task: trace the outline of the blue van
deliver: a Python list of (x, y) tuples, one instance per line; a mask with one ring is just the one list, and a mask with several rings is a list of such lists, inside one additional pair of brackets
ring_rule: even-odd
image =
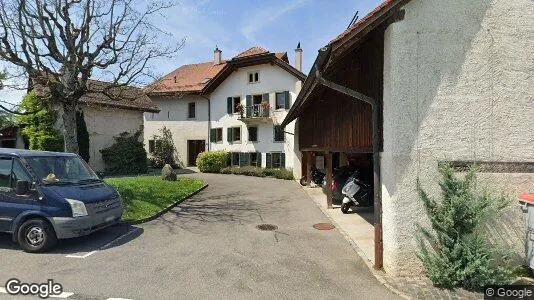
[(119, 222), (123, 212), (123, 206), (119, 193), (100, 179), (82, 158), (75, 154), (0, 148), (0, 232), (11, 233), (14, 241), (18, 243), (25, 252), (42, 252), (54, 246), (58, 239), (71, 238), (86, 235)]

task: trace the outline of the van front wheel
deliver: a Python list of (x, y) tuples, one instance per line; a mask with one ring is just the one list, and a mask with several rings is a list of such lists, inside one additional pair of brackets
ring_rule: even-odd
[(27, 252), (43, 252), (54, 246), (57, 242), (57, 238), (53, 229), (48, 222), (42, 219), (31, 219), (24, 222), (19, 228), (17, 236), (17, 240), (22, 249)]

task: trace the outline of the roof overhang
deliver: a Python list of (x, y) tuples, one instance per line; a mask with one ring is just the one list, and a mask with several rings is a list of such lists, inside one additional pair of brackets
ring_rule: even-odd
[(204, 88), (200, 94), (208, 94), (212, 92), (229, 76), (236, 70), (239, 68), (257, 65), (270, 63), (278, 66), (294, 76), (300, 80), (304, 81), (306, 79), (306, 75), (289, 64), (282, 60), (277, 57), (275, 53), (266, 52), (268, 53), (264, 53), (242, 57), (237, 57), (232, 59), (228, 61), (226, 65)]
[(297, 118), (302, 114), (304, 105), (310, 100), (321, 84), (318, 82), (316, 74), (318, 71), (323, 74), (352, 49), (360, 44), (371, 31), (389, 20), (396, 19), (400, 8), (411, 0), (387, 0), (378, 7), (363, 18), (351, 28), (347, 30), (318, 51), (318, 55), (302, 88), (296, 100), (283, 121), (280, 125), (285, 126)]

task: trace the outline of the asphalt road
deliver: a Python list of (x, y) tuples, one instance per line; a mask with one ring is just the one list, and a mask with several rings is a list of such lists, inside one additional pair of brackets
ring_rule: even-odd
[[(0, 287), (10, 278), (16, 277), (25, 282), (45, 282), (50, 278), (63, 285), (64, 291), (74, 293), (68, 299), (102, 299), (115, 298), (138, 299), (179, 299), (183, 298), (222, 299), (235, 298), (244, 299), (394, 299), (394, 295), (374, 278), (363, 262), (337, 230), (319, 231), (313, 228), (312, 224), (329, 221), (295, 182), (281, 180), (227, 175), (180, 175), (202, 177), (210, 184), (208, 188), (158, 219), (141, 225), (121, 225), (101, 231), (87, 237), (64, 241), (48, 254), (26, 254), (11, 243), (8, 235), (0, 235)], [(279, 228), (274, 231), (260, 231), (255, 227), (260, 224), (273, 224)], [(0, 293), (1, 298), (17, 299)]]

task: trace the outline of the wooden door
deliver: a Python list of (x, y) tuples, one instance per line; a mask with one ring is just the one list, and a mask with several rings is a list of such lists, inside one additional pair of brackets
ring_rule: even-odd
[(196, 161), (198, 154), (205, 151), (205, 141), (203, 140), (188, 140), (188, 166), (196, 166)]

